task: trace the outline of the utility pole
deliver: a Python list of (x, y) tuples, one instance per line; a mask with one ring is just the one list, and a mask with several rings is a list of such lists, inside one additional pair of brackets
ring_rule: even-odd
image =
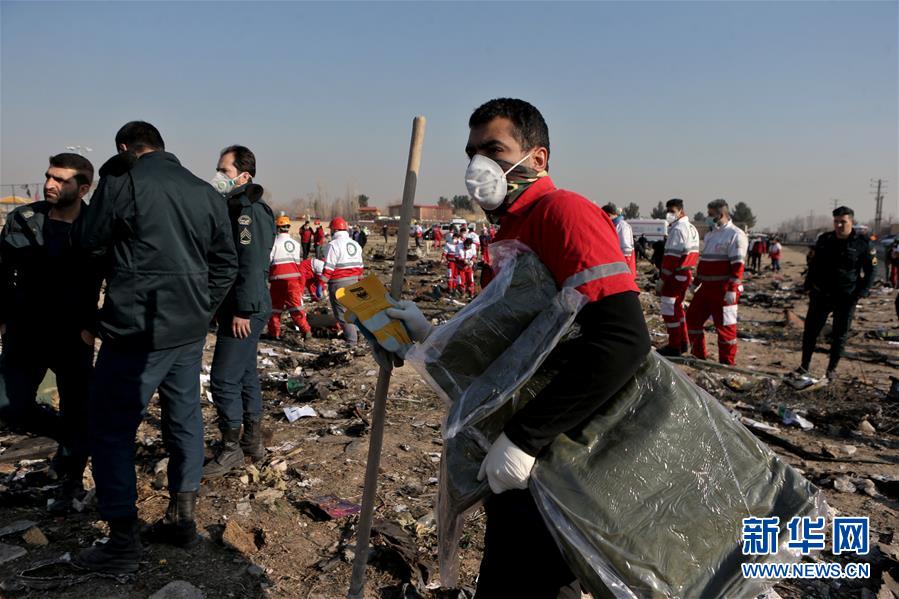
[[(875, 202), (875, 208), (874, 229), (873, 233), (879, 237), (880, 236), (882, 221), (882, 212), (884, 184), (884, 179), (876, 179)], [(874, 187), (874, 181), (872, 178), (871, 182), (871, 186)]]
[(833, 210), (834, 210), (838, 207), (839, 199), (837, 198), (831, 198), (832, 205)]

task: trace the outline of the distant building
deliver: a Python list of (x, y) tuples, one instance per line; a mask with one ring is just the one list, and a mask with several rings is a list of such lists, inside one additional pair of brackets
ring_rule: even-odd
[[(436, 205), (413, 205), (413, 211), (412, 218), (418, 221), (431, 222), (440, 222), (447, 221), (453, 216), (452, 207), (443, 207)], [(394, 217), (400, 217), (402, 208), (401, 204), (388, 206), (389, 216)]]

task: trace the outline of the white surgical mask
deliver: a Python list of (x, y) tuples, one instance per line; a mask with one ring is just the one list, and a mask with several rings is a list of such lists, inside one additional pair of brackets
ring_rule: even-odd
[(674, 213), (668, 212), (667, 212), (665, 217), (666, 223), (671, 224), (678, 220), (676, 215)]
[(466, 186), (472, 198), (486, 211), (494, 210), (502, 204), (508, 192), (508, 185), (506, 176), (509, 172), (529, 158), (531, 154), (527, 155), (505, 171), (496, 161), (477, 153), (471, 160), (466, 170), (465, 177)]
[(235, 180), (228, 177), (224, 173), (217, 171), (215, 175), (209, 183), (222, 195), (226, 195), (232, 191), (235, 188), (236, 184)]

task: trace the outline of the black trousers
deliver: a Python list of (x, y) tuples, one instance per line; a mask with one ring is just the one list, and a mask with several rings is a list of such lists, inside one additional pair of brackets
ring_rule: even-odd
[(266, 328), (268, 313), (256, 313), (251, 318), (251, 334), (246, 338), (242, 339), (232, 336), (228, 327), (219, 326), (211, 369), (210, 391), (218, 414), (219, 430), (239, 429), (244, 422), (259, 421), (262, 415), (262, 403), (261, 386), (257, 366), (257, 351), (260, 334)]
[(529, 490), (513, 490), (497, 495), (492, 495), (485, 504), (487, 518), (484, 553), (481, 564), (475, 599), (504, 599), (508, 598), (555, 599), (562, 588), (571, 584), (576, 578), (566, 563), (543, 519)]
[(833, 296), (810, 292), (809, 305), (804, 327), (802, 343), (802, 366), (807, 369), (810, 364), (818, 336), (825, 324), (829, 315), (833, 314), (832, 338), (828, 370), (835, 369), (839, 361), (848, 336), (849, 330), (857, 302), (857, 298), (853, 296)]
[(309, 257), (312, 247), (312, 243), (311, 241), (309, 242), (303, 242), (302, 245), (302, 252), (303, 258), (304, 260)]
[[(79, 331), (56, 332), (51, 334), (41, 331), (24, 331), (11, 326), (3, 341), (3, 352), (0, 356), (0, 416), (13, 430), (47, 436), (57, 440), (66, 452), (82, 463), (86, 462), (88, 451), (87, 413), (89, 388), (93, 361), (93, 347), (82, 342)], [(36, 402), (37, 391), (48, 369), (55, 373), (60, 400), (60, 409), (58, 414)]]
[(204, 457), (203, 423), (200, 400), (200, 375), (205, 338), (179, 347), (148, 351), (123, 348), (109, 342), (104, 343), (99, 351), (90, 398), (90, 447), (100, 515), (104, 520), (129, 519), (137, 516), (136, 500), (135, 445), (136, 434), (152, 395), (158, 391), (161, 408), (161, 425), (162, 439), (169, 456), (168, 483), (170, 493), (195, 491), (199, 489)]

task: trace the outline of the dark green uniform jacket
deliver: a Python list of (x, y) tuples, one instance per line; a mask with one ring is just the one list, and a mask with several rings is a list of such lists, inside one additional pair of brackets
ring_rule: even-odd
[(816, 242), (813, 258), (810, 263), (806, 281), (806, 289), (823, 295), (839, 297), (863, 297), (868, 295), (871, 284), (874, 259), (874, 251), (869, 240), (853, 231), (847, 239), (839, 240), (834, 232), (825, 233), (819, 236)]
[(236, 278), (237, 258), (226, 206), (212, 186), (192, 174), (171, 153), (156, 151), (138, 157), (126, 152), (113, 157), (100, 169), (100, 180), (85, 217), (82, 245), (93, 257), (104, 261), (104, 271), (107, 283), (105, 300), (100, 313), (100, 333), (105, 340), (149, 351), (174, 347), (203, 339), (212, 317)]
[(270, 265), (270, 259), (275, 233), (274, 217), (270, 208), (262, 199), (263, 188), (256, 184), (251, 183), (235, 189), (224, 200), (228, 208), (232, 233), (237, 252), (238, 268), (236, 281), (228, 293), (217, 314), (220, 328), (230, 330), (228, 324), (234, 315), (247, 318), (261, 313), (267, 320), (271, 312), (271, 300), (267, 284)]
[(40, 337), (51, 331), (95, 331), (100, 279), (91, 268), (92, 262), (86, 259), (74, 246), (88, 206), (82, 202), (81, 213), (73, 223), (51, 220), (48, 215), (53, 205), (45, 200), (16, 208), (10, 213), (0, 235), (0, 323), (19, 328)]

